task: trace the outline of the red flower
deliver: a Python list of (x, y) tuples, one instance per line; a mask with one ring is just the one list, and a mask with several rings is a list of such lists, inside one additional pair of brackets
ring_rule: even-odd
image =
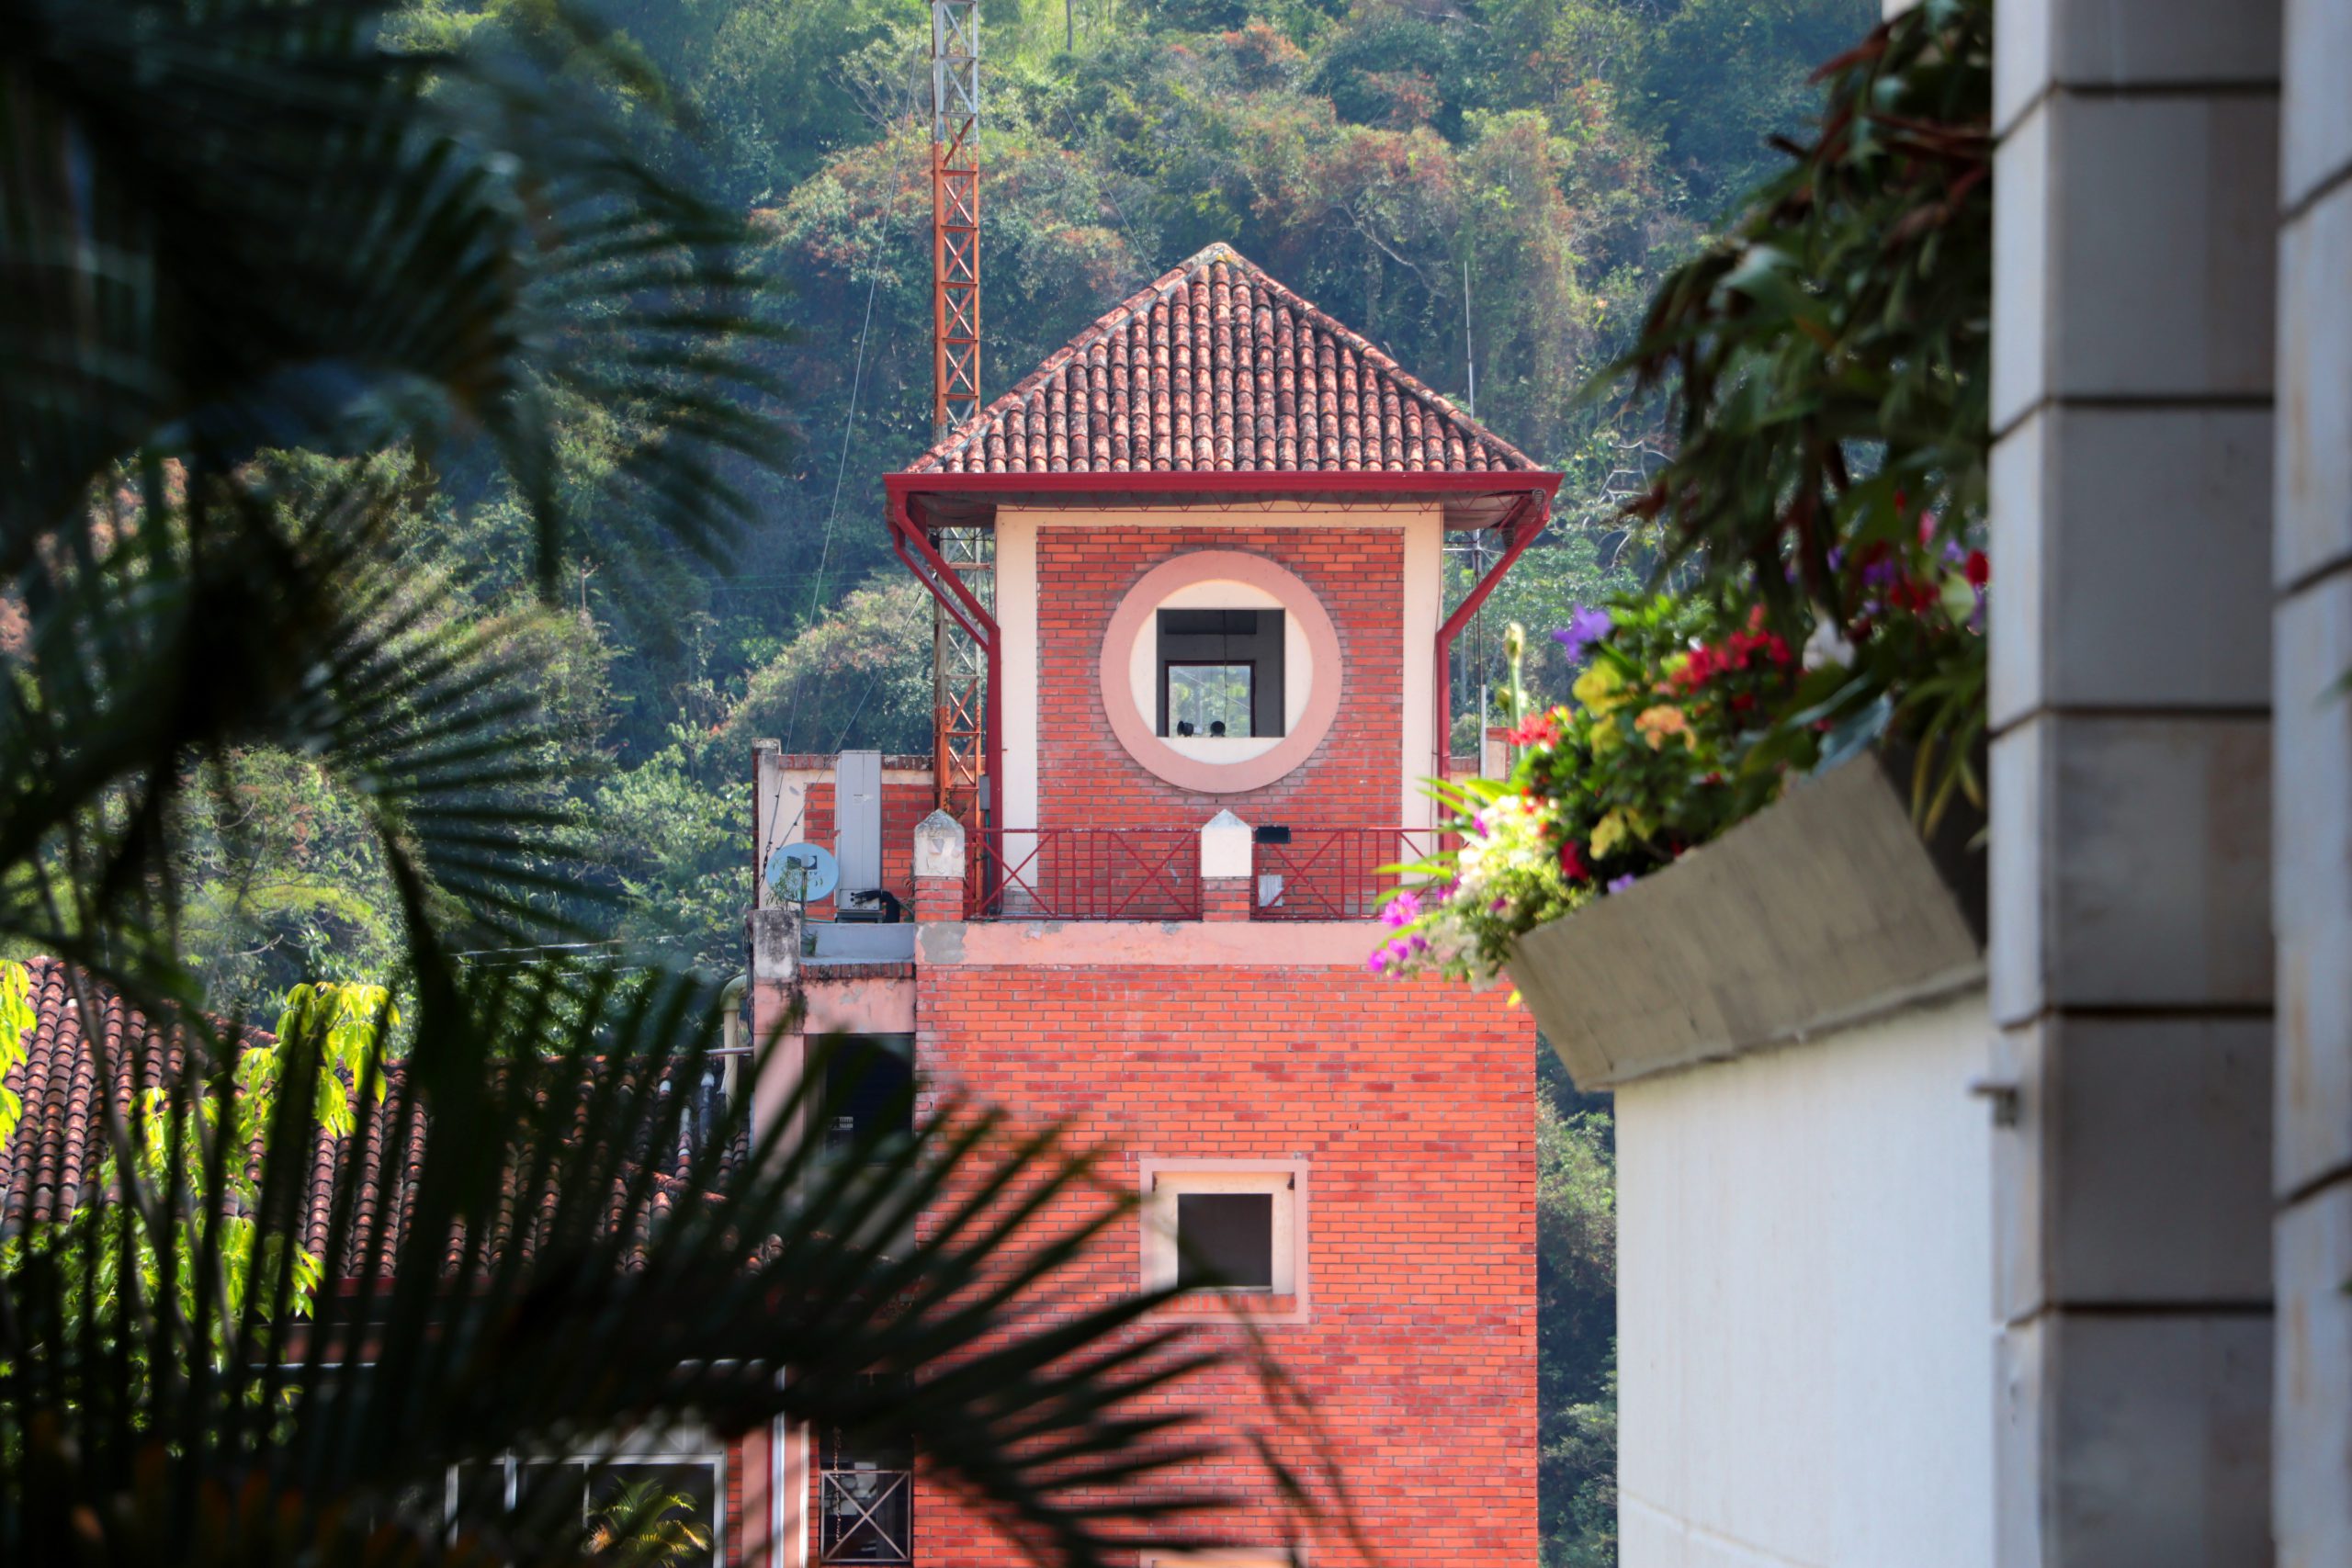
[(1507, 734), (1506, 739), (1510, 745), (1521, 747), (1555, 743), (1559, 738), (1555, 721), (1549, 712), (1531, 715)]
[(1989, 581), (1989, 560), (1983, 550), (1971, 550), (1966, 557), (1964, 570), (1967, 581), (1973, 587), (1984, 588)]
[(1559, 862), (1564, 875), (1571, 882), (1587, 880), (1590, 874), (1582, 858), (1578, 845), (1574, 840), (1565, 842), (1560, 850)]

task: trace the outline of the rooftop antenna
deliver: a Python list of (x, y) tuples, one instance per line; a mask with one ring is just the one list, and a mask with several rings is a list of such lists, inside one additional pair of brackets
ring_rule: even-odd
[(932, 97), (934, 295), (934, 434), (942, 437), (978, 414), (980, 405), (978, 325), (979, 316), (979, 251), (977, 127), (979, 112), (978, 0), (933, 0)]
[[(977, 132), (980, 104), (978, 67), (978, 0), (932, 0), (933, 248), (934, 269), (934, 437), (941, 440), (977, 417), (980, 411), (978, 182)], [(936, 805), (973, 829), (988, 808), (983, 773), (986, 660), (976, 643), (933, 602), (933, 778)], [(967, 526), (931, 528), (932, 546), (985, 603), (992, 604), (992, 536), (987, 529)]]

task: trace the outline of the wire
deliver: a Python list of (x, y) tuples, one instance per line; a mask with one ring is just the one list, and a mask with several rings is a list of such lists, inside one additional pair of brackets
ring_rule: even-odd
[[(835, 482), (821, 546), (820, 562), (814, 580), (808, 624), (812, 628), (817, 623), (844, 481), (862, 386), (862, 370), (882, 270), (879, 253), (887, 243), (889, 226), (894, 221), (904, 180), (894, 181), (890, 202), (880, 221), (876, 241), (868, 249), (876, 263), (871, 278), (854, 366), (854, 376)], [(797, 729), (802, 683), (795, 682), (783, 750), (790, 752)], [(831, 671), (829, 667), (819, 688), (820, 709)]]

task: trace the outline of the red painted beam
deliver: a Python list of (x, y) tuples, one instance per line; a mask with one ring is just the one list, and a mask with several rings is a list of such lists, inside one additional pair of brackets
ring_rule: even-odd
[[(895, 551), (948, 613), (981, 648), (985, 656), (985, 691), (983, 713), (985, 772), (990, 810), (997, 810), (1003, 787), (1002, 754), (1001, 635), (996, 622), (953, 568), (942, 558), (910, 516), (907, 497), (892, 492), (887, 496), (886, 521)], [(985, 814), (982, 821), (965, 825), (977, 831), (986, 827)]]
[[(1435, 681), (1434, 694), (1435, 725), (1433, 776), (1442, 778), (1450, 757), (1450, 652), (1452, 644), (1522, 553), (1547, 526), (1549, 494), (1530, 494), (1503, 524), (1506, 539), (1504, 553), (1474, 587), (1437, 632), (1434, 652)], [(1484, 736), (1479, 737), (1480, 755), (1483, 759)]]
[(1031, 493), (1052, 494), (1084, 493), (1157, 495), (1252, 493), (1303, 496), (1333, 495), (1391, 498), (1405, 494), (1525, 496), (1538, 493), (1547, 503), (1562, 481), (1560, 473), (1535, 470), (1456, 471), (1351, 470), (1291, 471), (1241, 470), (1219, 471), (1151, 470), (1123, 472), (890, 473), (884, 476), (886, 494), (897, 501), (922, 495)]

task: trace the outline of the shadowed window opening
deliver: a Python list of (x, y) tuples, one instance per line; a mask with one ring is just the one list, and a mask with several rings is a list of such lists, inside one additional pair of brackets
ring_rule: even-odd
[(1267, 1193), (1182, 1193), (1177, 1197), (1178, 1284), (1181, 1288), (1272, 1291), (1273, 1281), (1273, 1195)]

